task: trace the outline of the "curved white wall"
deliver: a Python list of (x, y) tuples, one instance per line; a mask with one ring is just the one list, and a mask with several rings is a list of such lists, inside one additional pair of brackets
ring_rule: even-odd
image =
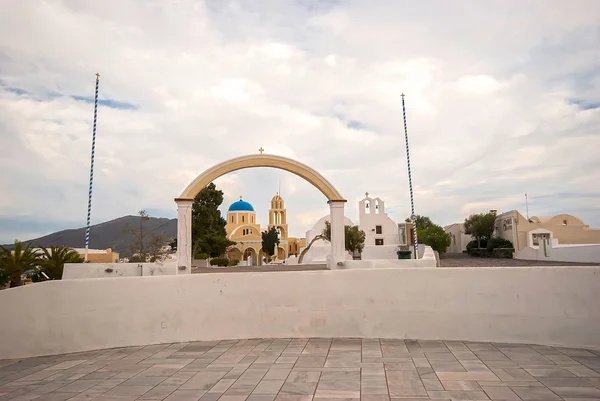
[(228, 273), (107, 279), (83, 279), (46, 282), (0, 291), (0, 359), (23, 357), (135, 345), (201, 340), (283, 337), (374, 337), (515, 342), (600, 349), (600, 267), (547, 268), (470, 268), (341, 270), (262, 273)]

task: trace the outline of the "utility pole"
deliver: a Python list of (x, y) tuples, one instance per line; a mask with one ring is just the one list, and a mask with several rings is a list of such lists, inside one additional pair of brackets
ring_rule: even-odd
[(402, 100), (402, 105), (404, 125), (405, 137), (406, 148), (407, 164), (409, 185), (411, 208), (411, 218), (413, 225), (414, 243), (415, 255), (415, 259), (419, 258), (418, 257), (418, 242), (417, 235), (416, 218), (414, 205), (413, 192), (411, 173), (410, 162), (409, 142), (408, 139), (407, 126), (405, 106), (404, 93), (401, 94)]
[(90, 231), (91, 214), (92, 196), (93, 173), (94, 165), (95, 143), (96, 137), (97, 115), (98, 98), (99, 80), (99, 73), (96, 73), (95, 94), (94, 108), (93, 131), (92, 141), (91, 156), (90, 176), (89, 185), (88, 202), (87, 217), (87, 224), (85, 238), (85, 250), (84, 261), (87, 262), (88, 260), (88, 254)]
[(528, 198), (527, 193), (525, 193), (526, 205), (526, 215), (528, 220), (529, 220), (528, 205)]

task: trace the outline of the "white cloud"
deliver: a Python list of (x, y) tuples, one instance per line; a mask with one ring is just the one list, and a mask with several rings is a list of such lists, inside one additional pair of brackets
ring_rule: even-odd
[[(596, 190), (600, 169), (597, 154), (600, 147), (600, 73), (596, 51), (600, 36), (600, 4), (593, 0), (561, 4), (530, 0), (518, 3), (465, 1), (445, 3), (418, 2), (380, 1), (377, 8), (367, 1), (298, 2), (294, 1), (197, 1), (159, 2), (110, 0), (99, 3), (59, 0), (36, 2), (11, 0), (9, 13), (0, 14), (0, 168), (0, 216), (49, 222), (48, 227), (84, 225), (85, 217), (93, 104), (80, 99), (94, 95), (94, 72), (101, 72), (100, 99), (117, 102), (99, 107), (93, 218), (97, 222), (148, 208), (175, 216), (174, 199), (199, 172), (223, 160), (265, 148), (267, 152), (292, 157), (318, 170), (348, 198), (347, 216), (357, 221), (356, 201), (366, 191), (385, 200), (392, 217), (399, 221), (410, 214), (400, 94), (405, 92), (417, 213), (428, 215), (441, 224), (453, 223), (478, 210), (524, 208), (524, 192), (529, 194), (531, 214), (574, 213), (591, 225), (600, 226), (600, 193)], [(235, 172), (217, 181), (229, 203), (241, 195), (255, 206), (264, 225), (270, 199), (281, 185), (290, 217), (291, 233), (301, 235), (328, 210), (322, 194), (292, 174), (262, 169)], [(0, 242), (40, 231), (14, 225), (0, 227)]]

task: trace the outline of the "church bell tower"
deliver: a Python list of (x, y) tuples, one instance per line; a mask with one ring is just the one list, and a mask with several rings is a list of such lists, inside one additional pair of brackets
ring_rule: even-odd
[(270, 229), (274, 226), (278, 231), (280, 240), (287, 240), (288, 236), (287, 213), (284, 204), (284, 202), (278, 192), (271, 200), (271, 207), (269, 211), (269, 223), (268, 228)]

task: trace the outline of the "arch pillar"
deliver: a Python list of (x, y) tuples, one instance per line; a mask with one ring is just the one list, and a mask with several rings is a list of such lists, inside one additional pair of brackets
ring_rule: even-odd
[(329, 268), (333, 270), (342, 268), (345, 261), (345, 238), (344, 215), (345, 200), (329, 200), (330, 210), (331, 240), (331, 256), (329, 262)]
[(185, 198), (176, 198), (175, 201), (177, 205), (177, 249), (176, 253), (177, 257), (177, 269), (176, 274), (191, 274), (191, 269), (192, 248), (191, 239), (192, 215), (192, 207), (194, 200)]

